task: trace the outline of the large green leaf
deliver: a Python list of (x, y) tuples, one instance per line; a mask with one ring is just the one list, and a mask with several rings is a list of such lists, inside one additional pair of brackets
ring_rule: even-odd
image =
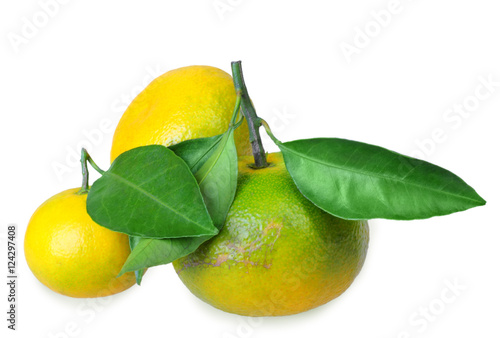
[[(177, 154), (187, 162), (195, 170), (199, 168), (195, 174), (208, 210), (216, 227), (220, 230), (222, 227), (235, 195), (238, 175), (236, 148), (234, 142), (234, 129), (232, 128), (220, 137), (187, 141), (173, 147)], [(136, 271), (148, 267), (170, 263), (193, 252), (204, 242), (213, 236), (161, 239), (142, 238), (131, 253), (124, 265), (120, 274), (130, 271)]]
[(87, 209), (89, 214), (95, 222), (107, 228), (133, 236), (153, 238), (165, 238), (196, 237), (216, 234), (218, 230), (214, 226), (206, 207), (197, 182), (186, 163), (172, 151), (166, 147), (159, 145), (152, 145), (132, 149), (120, 155), (106, 172), (95, 182), (90, 190), (87, 201)]
[(408, 157), (380, 147), (350, 140), (331, 138), (320, 138), (293, 141), (284, 143), (276, 142), (283, 153), (286, 166), (297, 186), (304, 196), (322, 209), (336, 216), (347, 219), (364, 219), (381, 218), (403, 220), (422, 219), (440, 215), (444, 215), (482, 205), (486, 203), (473, 189), (457, 176), (449, 171), (424, 161)]

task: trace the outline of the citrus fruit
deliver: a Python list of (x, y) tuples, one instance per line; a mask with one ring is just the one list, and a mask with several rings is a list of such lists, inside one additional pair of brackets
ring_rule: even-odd
[[(217, 68), (208, 66), (190, 66), (169, 71), (154, 80), (134, 99), (121, 118), (114, 134), (111, 153), (111, 161), (125, 151), (141, 146), (155, 144), (169, 146), (185, 140), (204, 137), (209, 137), (221, 134), (227, 130), (235, 106), (236, 96), (232, 78), (229, 74)], [(245, 121), (245, 125), (235, 131), (235, 141), (239, 155), (251, 154), (251, 148), (248, 139), (248, 128)]]
[(115, 294), (124, 290), (135, 284), (135, 273), (127, 273), (116, 279), (116, 277), (130, 252), (129, 240), (127, 235), (109, 230), (95, 223), (86, 212), (86, 202), (87, 194), (78, 194), (79, 189), (71, 189), (62, 192), (45, 201), (35, 212), (31, 218), (25, 235), (24, 248), (26, 260), (31, 270), (38, 280), (54, 291), (64, 295), (80, 298), (100, 297)]
[(182, 281), (194, 295), (217, 308), (233, 313), (249, 316), (278, 316), (299, 313), (326, 303), (344, 292), (354, 280), (363, 265), (367, 251), (369, 234), (367, 221), (350, 221), (337, 218), (317, 208), (299, 192), (285, 167), (281, 153), (268, 154), (270, 166), (264, 169), (252, 169), (253, 157), (247, 156), (239, 159), (239, 174), (237, 192), (223, 228), (219, 234), (199, 247), (195, 252), (174, 262), (174, 268)]

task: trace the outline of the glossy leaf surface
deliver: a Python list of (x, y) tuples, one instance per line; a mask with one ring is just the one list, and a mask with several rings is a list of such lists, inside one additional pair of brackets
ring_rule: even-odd
[(89, 214), (95, 222), (112, 230), (135, 236), (153, 238), (174, 238), (213, 235), (219, 231), (214, 226), (206, 207), (197, 182), (186, 163), (172, 151), (166, 147), (159, 145), (152, 145), (132, 149), (120, 155), (106, 172), (92, 186), (87, 201), (87, 209)]
[(427, 162), (402, 155), (377, 146), (349, 140), (333, 138), (319, 138), (293, 141), (284, 143), (276, 142), (283, 153), (286, 166), (297, 186), (304, 196), (322, 209), (336, 216), (347, 219), (366, 219), (381, 218), (401, 220), (420, 219), (449, 214), (485, 204), (484, 200), (468, 185), (459, 177), (447, 170)]

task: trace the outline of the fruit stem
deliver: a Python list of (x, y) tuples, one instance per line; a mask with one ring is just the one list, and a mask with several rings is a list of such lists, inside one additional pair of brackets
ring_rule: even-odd
[(252, 166), (257, 169), (264, 168), (268, 166), (266, 154), (260, 137), (259, 128), (261, 125), (261, 120), (257, 115), (248, 93), (243, 76), (241, 61), (235, 61), (231, 63), (234, 85), (237, 92), (241, 91), (241, 111), (247, 121), (250, 135), (249, 137), (252, 148), (255, 164)]
[(82, 147), (80, 163), (81, 161), (82, 174), (83, 178), (82, 179), (82, 185), (81, 189), (76, 193), (79, 194), (85, 194), (89, 192), (89, 174), (88, 167), (87, 163), (90, 163), (93, 168), (102, 175), (105, 172), (99, 168), (95, 162), (94, 162), (85, 148), (83, 148)]

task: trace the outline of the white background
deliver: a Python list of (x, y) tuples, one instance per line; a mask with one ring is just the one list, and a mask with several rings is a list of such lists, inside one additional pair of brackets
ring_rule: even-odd
[[(50, 0), (2, 1), (0, 8), (1, 182), (0, 314), (1, 335), (11, 337), (106, 337), (110, 336), (165, 337), (371, 337), (375, 338), (499, 336), (500, 275), (498, 269), (500, 246), (498, 180), (500, 85), (492, 86), (489, 98), (474, 96), (482, 81), (500, 82), (499, 6), (493, 0), (402, 0), (394, 6), (389, 0), (327, 1), (247, 1), (243, 0), (149, 1), (60, 1), (58, 8), (50, 7), (46, 15), (42, 5)], [(98, 164), (107, 168), (113, 129), (130, 100), (155, 76), (178, 67), (196, 64), (212, 65), (230, 72), (230, 61), (242, 59), (246, 82), (259, 114), (270, 122), (277, 137), (283, 140), (323, 136), (348, 138), (379, 145), (406, 154), (418, 156), (453, 171), (474, 187), (489, 204), (462, 213), (419, 221), (372, 220), (369, 254), (363, 270), (349, 290), (339, 298), (322, 307), (295, 316), (255, 320), (221, 312), (193, 297), (178, 279), (171, 265), (150, 269), (141, 287), (134, 287), (118, 295), (98, 300), (71, 299), (52, 292), (37, 281), (26, 265), (22, 250), (24, 233), (31, 214), (47, 197), (80, 184), (80, 173), (73, 155), (85, 144)], [(6, 329), (7, 296), (5, 229), (11, 223), (18, 225), (18, 330), (14, 333)], [(383, 17), (383, 28), (372, 15), (391, 8), (391, 18)], [(465, 117), (452, 110), (465, 103), (470, 108)], [(349, 57), (341, 50), (348, 45), (358, 49)], [(427, 308), (432, 317), (422, 318), (418, 311)], [(447, 284), (459, 283), (455, 297)], [(217, 11), (213, 4), (225, 5), (225, 12)], [(112, 128), (96, 131), (111, 120)], [(53, 166), (65, 167), (66, 171), (57, 173)], [(367, 28), (371, 37), (361, 35)], [(428, 139), (442, 133), (434, 142)], [(36, 31), (26, 28), (35, 23)]]

